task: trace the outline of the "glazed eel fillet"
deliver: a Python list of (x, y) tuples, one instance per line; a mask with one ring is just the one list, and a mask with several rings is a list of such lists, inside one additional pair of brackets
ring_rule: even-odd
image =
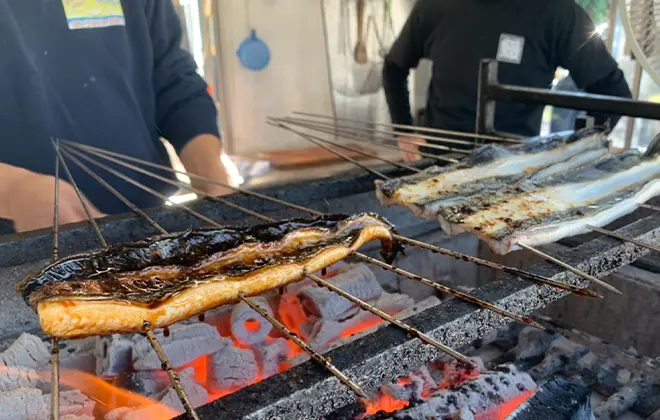
[(221, 305), (238, 301), (240, 293), (252, 296), (301, 280), (306, 274), (316, 272), (348, 256), (369, 241), (380, 239), (381, 253), (389, 264), (401, 248), (393, 239), (394, 227), (376, 214), (364, 213), (351, 216), (335, 215), (304, 219), (296, 219), (244, 228), (197, 229), (145, 239), (134, 243), (111, 246), (105, 249), (74, 255), (58, 261), (22, 281), (17, 288), (25, 300), (37, 313), (45, 334), (61, 338), (79, 338), (94, 335), (141, 332), (144, 320), (150, 322), (153, 328), (160, 328), (205, 312)]
[(457, 164), (442, 167), (434, 166), (414, 175), (386, 181), (376, 181), (376, 193), (381, 203), (386, 206), (395, 205), (405, 207), (418, 217), (429, 219), (435, 219), (439, 209), (476, 195), (498, 190), (539, 171), (548, 176), (575, 168), (596, 160), (609, 152), (609, 142), (604, 131), (593, 129), (586, 129), (574, 133), (543, 138), (538, 141), (511, 148), (498, 145), (487, 145), (480, 148)]
[(609, 155), (592, 164), (555, 177), (549, 177), (538, 180), (531, 179), (516, 186), (478, 197), (463, 204), (442, 209), (437, 215), (444, 229), (454, 234), (466, 231), (471, 232), (486, 242), (493, 251), (503, 255), (516, 249), (518, 243), (534, 246), (556, 242), (563, 238), (590, 232), (588, 225), (602, 227), (637, 209), (638, 205), (660, 195), (660, 142), (643, 156), (636, 150)]

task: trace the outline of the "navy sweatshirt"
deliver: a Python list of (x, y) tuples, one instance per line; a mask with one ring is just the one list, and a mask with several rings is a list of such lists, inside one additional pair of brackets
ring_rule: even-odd
[[(114, 25), (122, 20), (121, 16), (110, 17), (114, 24), (71, 30), (62, 2), (80, 3), (88, 0), (0, 0), (0, 161), (44, 174), (54, 174), (55, 157), (50, 138), (67, 139), (165, 165), (171, 164), (159, 137), (167, 138), (179, 152), (194, 137), (201, 134), (219, 135), (216, 107), (207, 92), (207, 85), (196, 72), (196, 64), (189, 53), (180, 48), (181, 26), (170, 0), (121, 0), (125, 25)], [(68, 165), (83, 193), (104, 213), (128, 212), (126, 206), (69, 160)], [(134, 203), (143, 208), (161, 205), (162, 200), (87, 162), (83, 161)], [(116, 165), (111, 165), (136, 180), (167, 195), (177, 190), (164, 183)], [(117, 3), (117, 0), (91, 0), (101, 5)], [(174, 178), (164, 171), (158, 174)]]
[[(432, 79), (428, 91), (425, 126), (474, 133), (477, 97), (479, 61), (484, 58), (497, 58), (499, 62), (499, 79), (501, 83), (548, 89), (559, 66), (567, 69), (578, 87), (586, 92), (625, 97), (630, 97), (631, 93), (621, 71), (599, 36), (595, 34), (593, 24), (584, 10), (572, 0), (418, 0), (400, 34), (386, 58), (383, 73), (383, 84), (393, 123), (412, 124), (407, 84), (409, 70), (417, 66), (422, 57), (433, 61)], [(517, 103), (498, 103), (496, 107), (495, 126), (496, 130), (527, 136), (539, 135), (543, 106)], [(597, 123), (603, 123), (606, 116), (596, 116)]]

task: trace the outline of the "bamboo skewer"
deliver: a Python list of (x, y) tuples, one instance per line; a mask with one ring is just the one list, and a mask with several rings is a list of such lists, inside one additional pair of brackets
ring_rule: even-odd
[[(580, 288), (565, 283), (559, 282), (515, 268), (509, 267), (486, 260), (460, 253), (412, 239), (396, 235), (397, 240), (460, 260), (467, 261), (482, 266), (495, 269), (538, 283), (545, 284), (572, 292), (579, 295), (595, 297), (603, 297), (596, 292), (585, 288)], [(191, 173), (188, 177), (231, 189), (235, 191), (317, 216), (323, 216), (325, 213), (262, 194), (243, 188), (234, 187), (224, 183)], [(89, 152), (107, 159), (111, 156), (142, 164), (146, 166), (181, 174), (188, 173), (168, 167), (118, 153), (106, 151), (98, 148), (67, 141), (66, 143), (72, 146)], [(129, 168), (137, 170), (132, 164)], [(119, 161), (111, 160), (117, 163)]]
[[(417, 173), (422, 172), (420, 169), (386, 159), (373, 154), (358, 150), (345, 145), (340, 144), (329, 140), (322, 139), (316, 136), (309, 136), (318, 141), (329, 144), (335, 147), (341, 148), (374, 159), (405, 169), (412, 171)], [(293, 130), (292, 128), (274, 119), (272, 125), (277, 126), (297, 134), (298, 132)]]
[(639, 206), (643, 208), (644, 208), (660, 212), (660, 206), (656, 206), (647, 204), (640, 204)]
[[(476, 305), (493, 311), (503, 316), (508, 317), (523, 323), (530, 324), (541, 327), (530, 318), (521, 316), (474, 297), (424, 278), (413, 273), (408, 272), (379, 261), (357, 252), (356, 256), (365, 261), (409, 278), (434, 287), (443, 292), (448, 293), (460, 299)], [(130, 169), (144, 174), (167, 183), (183, 187), (196, 194), (210, 198), (222, 203), (235, 205), (221, 198), (216, 197), (212, 197), (200, 190), (178, 181), (169, 180), (165, 178), (130, 164), (111, 158), (106, 157), (106, 159)], [(267, 222), (273, 222), (276, 220), (267, 216), (261, 215), (250, 210), (237, 206), (239, 210), (248, 212), (253, 215), (257, 216), (260, 220)]]
[(362, 124), (371, 124), (377, 126), (413, 130), (423, 132), (450, 135), (480, 139), (516, 143), (520, 143), (519, 140), (505, 138), (496, 136), (479, 134), (425, 127), (421, 127), (410, 125), (387, 123), (381, 123), (363, 120), (344, 118), (311, 113), (294, 111), (292, 114), (322, 119)]
[[(551, 262), (561, 265), (564, 268), (595, 283), (599, 284), (608, 289), (617, 293), (622, 293), (618, 289), (595, 277), (587, 274), (578, 269), (556, 259), (530, 246), (519, 243), (520, 246), (533, 252)], [(297, 132), (300, 136), (310, 141), (314, 141), (307, 136), (303, 133)], [(390, 178), (386, 177), (383, 179), (389, 180)], [(336, 151), (330, 150), (333, 153), (337, 153)], [(562, 263), (560, 264), (558, 262), (558, 261)]]
[(253, 301), (247, 298), (244, 293), (240, 293), (239, 298), (268, 321), (276, 328), (308, 354), (313, 360), (328, 370), (341, 382), (352, 390), (355, 394), (364, 399), (369, 399), (364, 391), (355, 383), (333, 365), (329, 358), (323, 356), (317, 352), (303, 340), (298, 337), (297, 334), (291, 331), (283, 325), (280, 321), (273, 317), (266, 311)]
[[(421, 146), (431, 149), (440, 150), (445, 152), (449, 152), (465, 154), (470, 154), (471, 150), (453, 148), (446, 146), (426, 143), (426, 144), (404, 139), (398, 139), (393, 136), (386, 136), (380, 135), (376, 132), (361, 132), (355, 128), (327, 123), (317, 122), (312, 120), (300, 119), (288, 117), (270, 118), (273, 120), (311, 129), (319, 131), (327, 130), (326, 132), (333, 131), (328, 134), (341, 133), (337, 135), (359, 141), (369, 141), (368, 138), (372, 139), (385, 148), (385, 146), (377, 140)], [(414, 153), (435, 159), (446, 159), (441, 156), (419, 152)], [(400, 148), (396, 146), (387, 146), (389, 147)]]
[[(147, 337), (159, 358), (162, 364), (162, 368), (166, 371), (170, 380), (190, 419), (195, 420), (199, 419), (185, 391), (181, 385), (177, 374), (172, 370), (171, 365), (168, 360), (156, 338), (150, 328), (149, 322), (145, 321), (144, 326)], [(55, 145), (55, 149), (58, 160), (64, 168), (71, 183), (74, 188), (89, 221), (93, 226), (99, 241), (104, 248), (107, 248), (107, 243), (98, 226), (98, 224), (92, 216), (86, 201), (78, 187), (69, 170), (63, 155), (67, 153), (66, 150), (61, 151), (59, 145)], [(59, 376), (53, 382), (59, 384)], [(60, 184), (57, 180), (55, 184)], [(54, 352), (53, 357), (56, 357)]]
[(587, 225), (588, 228), (592, 230), (600, 233), (606, 235), (628, 242), (632, 243), (638, 246), (660, 253), (660, 248), (655, 246), (633, 238), (630, 238), (624, 235), (619, 234), (613, 231), (608, 230), (593, 226)]
[[(57, 337), (51, 337), (51, 407), (50, 420), (59, 420), (59, 341)], [(59, 156), (56, 156), (55, 163), (54, 205), (54, 210), (52, 234), (53, 234), (52, 261), (54, 262), (59, 259), (59, 201), (60, 163)], [(57, 151), (59, 146), (53, 142), (54, 149)]]
[(618, 294), (622, 294), (618, 289), (613, 286), (570, 265), (558, 259), (535, 248), (522, 243), (518, 242), (517, 245), (524, 249), (534, 253), (548, 261), (558, 265), (575, 274), (586, 279), (602, 286)]
[[(151, 173), (145, 170), (123, 162), (115, 160), (110, 160), (126, 167), (149, 175), (157, 179), (159, 179), (165, 182), (175, 183), (179, 183), (179, 182), (167, 179)], [(362, 307), (362, 308), (371, 312), (378, 316), (381, 316), (383, 312), (378, 310), (374, 307), (362, 301), (355, 297), (352, 297), (351, 300)], [(85, 155), (80, 155), (90, 162), (105, 169), (106, 166)], [(260, 219), (267, 222), (273, 222), (276, 220), (264, 215), (260, 215), (257, 213)], [(186, 188), (193, 192), (203, 195), (207, 195), (201, 191), (187, 185)], [(423, 335), (423, 339), (430, 344), (435, 345), (435, 341), (429, 337)], [(443, 345), (436, 347), (443, 351), (447, 351), (447, 347)], [(216, 197), (215, 200), (224, 203), (228, 203), (226, 200)], [(470, 303), (476, 303), (481, 302), (480, 300), (471, 298)], [(453, 350), (447, 354), (453, 355), (460, 354)], [(493, 305), (483, 301), (484, 307), (488, 307)], [(466, 356), (461, 356), (461, 360), (464, 361), (469, 360)], [(214, 222), (211, 226), (221, 227), (220, 225)], [(500, 314), (508, 313), (500, 308)], [(417, 331), (416, 336), (420, 337), (421, 332)], [(405, 326), (406, 331), (413, 327)], [(514, 319), (516, 319), (517, 315), (511, 314)], [(398, 322), (395, 324), (398, 325), (402, 323)], [(384, 319), (389, 321), (389, 317)], [(313, 277), (312, 280), (317, 281)], [(460, 294), (460, 292), (456, 291), (455, 292)], [(104, 158), (108, 159), (110, 158), (106, 157)], [(389, 267), (386, 263), (385, 265)], [(307, 276), (311, 278), (310, 275)], [(71, 150), (72, 152), (76, 151)], [(250, 211), (251, 213), (255, 212)]]

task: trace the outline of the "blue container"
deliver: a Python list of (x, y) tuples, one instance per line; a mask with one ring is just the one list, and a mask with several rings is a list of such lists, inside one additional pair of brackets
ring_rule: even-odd
[(250, 33), (249, 37), (242, 41), (236, 52), (238, 58), (242, 65), (246, 68), (253, 71), (260, 71), (267, 67), (270, 61), (270, 50), (266, 43), (257, 36), (254, 28)]

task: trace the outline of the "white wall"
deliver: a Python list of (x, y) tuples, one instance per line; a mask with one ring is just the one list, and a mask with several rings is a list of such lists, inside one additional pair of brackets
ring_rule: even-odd
[[(266, 116), (285, 116), (295, 110), (329, 114), (333, 112), (325, 44), (321, 0), (217, 0), (217, 53), (219, 58), (221, 79), (219, 87), (222, 91), (221, 116), (224, 134), (231, 153), (250, 153), (267, 150), (309, 146), (307, 142), (290, 133), (266, 124)], [(249, 35), (248, 8), (250, 23), (271, 49), (271, 62), (265, 70), (255, 72), (242, 68), (236, 56), (236, 50), (244, 38)]]

